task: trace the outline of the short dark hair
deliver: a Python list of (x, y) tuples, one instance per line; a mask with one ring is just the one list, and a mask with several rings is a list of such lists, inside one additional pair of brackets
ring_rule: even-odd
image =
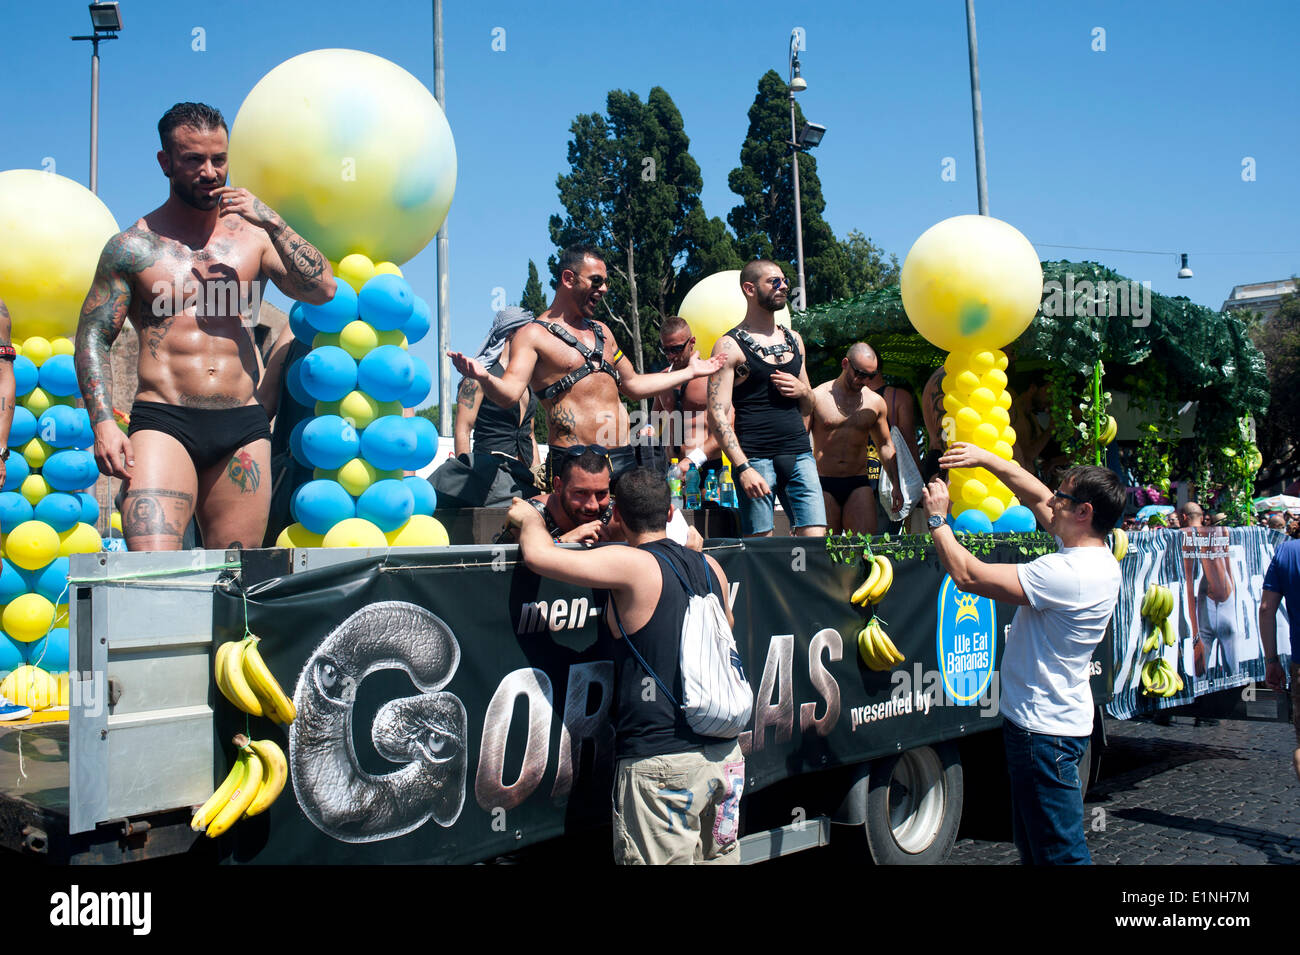
[(633, 533), (645, 533), (664, 529), (670, 506), (670, 491), (665, 474), (651, 468), (634, 468), (621, 474), (615, 483), (614, 492), (615, 504), (626, 528)]
[(776, 267), (784, 276), (784, 271), (779, 264), (767, 259), (755, 259), (745, 264), (741, 271), (740, 282), (742, 286), (747, 283), (756, 284), (766, 266)]
[(663, 319), (660, 326), (660, 333), (661, 337), (683, 330), (690, 334), (691, 330), (687, 321), (679, 316), (671, 315)]
[(205, 104), (186, 102), (176, 104), (165, 113), (159, 121), (158, 128), (161, 146), (164, 151), (170, 152), (174, 144), (173, 130), (181, 126), (188, 126), (201, 131), (221, 128), (229, 134), (227, 125), (220, 111)]
[(566, 248), (562, 251), (558, 261), (556, 277), (558, 280), (565, 270), (573, 271), (575, 274), (579, 274), (583, 263), (588, 257), (604, 262), (604, 258), (601, 252), (592, 245), (576, 244)]
[(565, 448), (556, 448), (550, 453), (562, 455), (558, 467), (554, 469), (554, 474), (562, 480), (567, 480), (573, 470), (576, 466), (587, 473), (596, 474), (610, 470), (610, 464), (607, 456), (603, 456), (589, 449), (585, 450), (579, 455), (564, 454)]
[(1062, 484), (1072, 480), (1071, 495), (1093, 506), (1092, 529), (1103, 537), (1113, 528), (1123, 513), (1126, 500), (1126, 491), (1118, 476), (1111, 470), (1102, 467), (1085, 465), (1071, 468), (1062, 477)]

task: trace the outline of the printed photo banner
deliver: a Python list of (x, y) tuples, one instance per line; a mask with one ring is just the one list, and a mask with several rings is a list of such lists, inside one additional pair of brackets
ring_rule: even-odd
[[(1113, 694), (1106, 712), (1120, 719), (1188, 703), (1195, 697), (1264, 681), (1265, 664), (1257, 619), (1264, 578), (1277, 547), (1287, 539), (1283, 533), (1262, 528), (1209, 527), (1193, 529), (1163, 529), (1131, 533), (1129, 552), (1121, 564), (1122, 582), (1120, 597), (1113, 620)], [(1162, 642), (1151, 655), (1141, 651), (1152, 625), (1139, 614), (1144, 595), (1153, 582), (1169, 588), (1176, 598), (1170, 619), (1177, 642), (1171, 648)], [(1140, 679), (1141, 666), (1156, 654), (1162, 655), (1184, 680), (1184, 690), (1168, 698), (1144, 694)], [(1285, 669), (1292, 650), (1285, 604), (1277, 613), (1278, 651)]]

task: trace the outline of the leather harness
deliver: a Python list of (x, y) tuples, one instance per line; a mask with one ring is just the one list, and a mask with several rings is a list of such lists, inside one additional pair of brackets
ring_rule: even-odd
[[(610, 375), (617, 384), (621, 384), (621, 379), (616, 367), (604, 358), (604, 335), (600, 325), (588, 322), (588, 326), (595, 334), (595, 348), (589, 348), (581, 342), (566, 329), (556, 324), (537, 320), (539, 324), (560, 339), (577, 350), (584, 360), (581, 366), (569, 372), (537, 394), (542, 401), (548, 401), (570, 390), (576, 383), (594, 372), (604, 372)], [(618, 360), (622, 355), (621, 350), (616, 352), (614, 360)], [(593, 364), (598, 358), (599, 364)]]

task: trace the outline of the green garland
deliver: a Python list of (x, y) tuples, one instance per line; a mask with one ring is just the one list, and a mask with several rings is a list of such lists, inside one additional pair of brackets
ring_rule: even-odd
[(1169, 495), (1173, 466), (1173, 455), (1177, 447), (1179, 429), (1175, 402), (1170, 393), (1170, 383), (1165, 368), (1151, 362), (1149, 367), (1144, 366), (1141, 372), (1129, 375), (1125, 380), (1130, 406), (1145, 419), (1139, 427), (1140, 435), (1136, 451), (1136, 469), (1138, 480), (1144, 484), (1157, 488), (1165, 495)]
[[(850, 563), (879, 555), (889, 556), (893, 561), (919, 559), (934, 555), (933, 542), (928, 534), (881, 535), (875, 536), (847, 532), (839, 535), (830, 535), (825, 538), (828, 555), (832, 563)], [(963, 533), (958, 535), (961, 542), (973, 555), (980, 557), (988, 556), (1001, 545), (1015, 546), (1021, 554), (1027, 556), (1040, 556), (1057, 551), (1056, 539), (1044, 531), (988, 534)]]

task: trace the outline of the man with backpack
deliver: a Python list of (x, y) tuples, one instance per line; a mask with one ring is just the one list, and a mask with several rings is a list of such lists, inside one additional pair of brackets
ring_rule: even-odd
[[(692, 553), (666, 538), (665, 526), (672, 506), (665, 475), (642, 467), (622, 474), (615, 483), (615, 515), (625, 528), (630, 546), (605, 546), (589, 552), (556, 547), (539, 512), (521, 499), (514, 500), (507, 519), (519, 528), (520, 553), (527, 568), (537, 574), (574, 585), (609, 591), (601, 621), (614, 635), (616, 771), (613, 814), (615, 859), (620, 864), (738, 864), (739, 804), (745, 781), (744, 760), (736, 737), (749, 720), (752, 698), (731, 638), (727, 578), (714, 558)], [(683, 654), (683, 640), (710, 652)]]

